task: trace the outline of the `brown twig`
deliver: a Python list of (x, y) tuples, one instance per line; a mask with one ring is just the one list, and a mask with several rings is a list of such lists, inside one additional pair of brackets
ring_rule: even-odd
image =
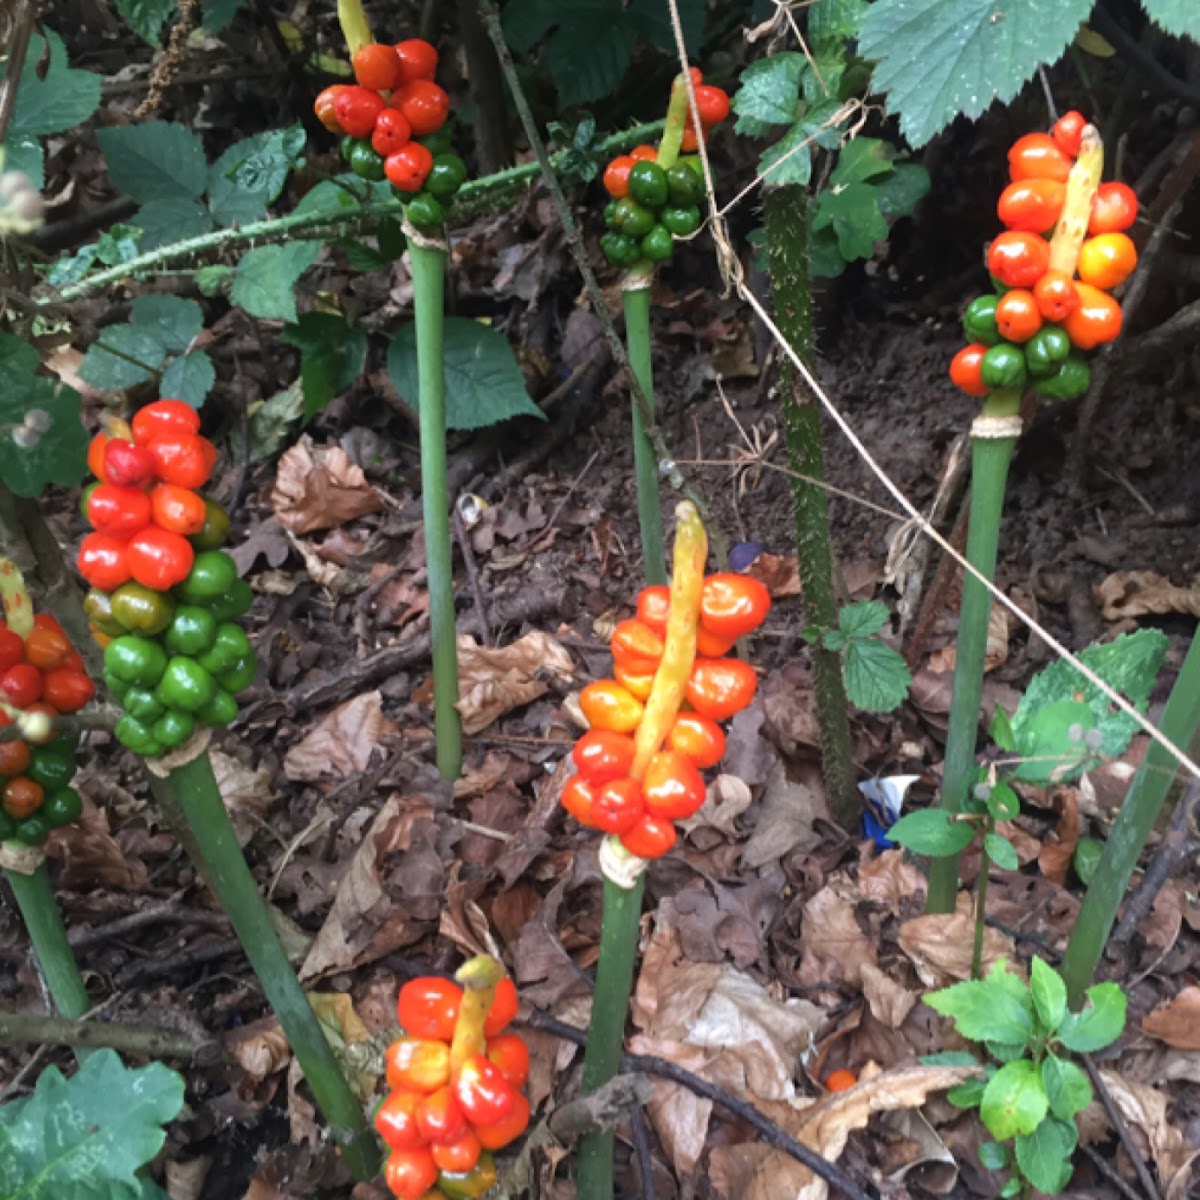
[(655, 1192), (653, 1176), (654, 1168), (644, 1110), (640, 1106), (631, 1112), (630, 1117), (634, 1150), (638, 1163), (642, 1200), (655, 1200)]
[[(870, 1200), (868, 1194), (841, 1168), (798, 1141), (750, 1104), (732, 1095), (696, 1074), (659, 1057), (624, 1053), (621, 1059), (622, 1070), (635, 1071), (669, 1080), (712, 1102), (751, 1126), (767, 1144), (801, 1163), (842, 1194), (854, 1200)], [(581, 1047), (586, 1043), (587, 1032), (533, 1009), (524, 1023)]]
[(1129, 1200), (1145, 1200), (1140, 1194), (1120, 1177), (1119, 1173), (1091, 1146), (1084, 1143), (1080, 1147), (1098, 1170)]
[(47, 1015), (19, 1013), (0, 1013), (0, 1046), (45, 1045), (49, 1044), (91, 1048), (108, 1047), (124, 1053), (151, 1058), (169, 1058), (190, 1060), (203, 1046), (194, 1039), (176, 1030), (158, 1026), (129, 1025), (112, 1022), (98, 1022), (86, 1019), (75, 1021)]
[(1200, 808), (1200, 783), (1194, 783), (1177, 803), (1164, 836), (1151, 859), (1139, 884), (1127, 900), (1121, 918), (1110, 939), (1109, 945), (1118, 946), (1127, 942), (1135, 929), (1151, 910), (1157, 896), (1178, 864), (1193, 848), (1194, 823)]
[(229, 922), (224, 913), (180, 905), (175, 898), (153, 904), (96, 927), (75, 927), (68, 931), (68, 939), (73, 949), (80, 951), (114, 938), (126, 936), (145, 927), (170, 922), (193, 925), (203, 925), (214, 929), (229, 930)]
[(462, 555), (476, 616), (482, 631), (482, 642), (490, 647), (494, 642), (486, 600), (483, 593), (478, 566), (461, 513), (459, 503), (452, 505), (452, 519), (454, 534)]
[(1148, 1200), (1163, 1200), (1145, 1161), (1133, 1140), (1131, 1133), (1100, 1072), (1089, 1053), (1080, 1056), (1098, 1097), (1133, 1166)]
[(10, 37), (6, 58), (4, 78), (0, 80), (0, 145), (4, 142), (15, 107), (21, 77), (23, 73), (29, 43), (36, 17), (36, 5), (34, 0), (16, 0), (16, 6), (12, 11), (9, 27)]

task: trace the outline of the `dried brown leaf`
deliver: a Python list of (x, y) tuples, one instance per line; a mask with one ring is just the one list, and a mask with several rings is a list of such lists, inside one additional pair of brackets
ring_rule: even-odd
[(291, 1059), (291, 1049), (276, 1017), (268, 1017), (232, 1031), (226, 1035), (226, 1044), (230, 1054), (252, 1081), (256, 1083), (283, 1069)]
[(1078, 842), (1080, 833), (1079, 794), (1077, 789), (1065, 786), (1056, 789), (1053, 798), (1054, 807), (1060, 813), (1055, 831), (1042, 843), (1037, 858), (1042, 875), (1054, 882), (1064, 886)]
[[(1010, 619), (1008, 611), (996, 604), (992, 609), (989, 619), (985, 657), (985, 673), (994, 670), (1007, 660), (1010, 631)], [(936, 673), (952, 672), (957, 658), (954, 645), (948, 645), (932, 653), (927, 664), (928, 669)]]
[[(974, 917), (970, 909), (970, 898), (963, 893), (959, 899), (959, 911), (952, 914), (928, 914), (903, 923), (899, 932), (899, 945), (912, 962), (925, 985), (932, 988), (971, 978), (971, 965), (974, 936)], [(989, 928), (984, 930), (983, 957), (984, 971), (1000, 959), (1015, 960), (1015, 946), (1011, 938), (995, 929)]]
[(801, 980), (811, 984), (828, 981), (861, 984), (863, 965), (876, 963), (877, 947), (875, 939), (865, 934), (856, 916), (857, 893), (848, 880), (839, 878), (817, 892), (804, 906), (801, 939), (804, 950), (800, 971)]
[(754, 561), (747, 573), (760, 580), (767, 588), (773, 598), (777, 598), (802, 594), (802, 587), (799, 575), (797, 555), (778, 556), (762, 552)]
[(750, 871), (780, 860), (794, 851), (806, 852), (815, 849), (821, 839), (815, 827), (815, 818), (828, 816), (828, 807), (820, 771), (817, 766), (801, 767), (791, 773), (799, 778), (790, 778), (782, 763), (777, 762), (767, 779), (753, 834), (742, 849), (741, 865)]
[(1166, 577), (1151, 571), (1119, 571), (1110, 575), (1094, 588), (1094, 596), (1105, 619), (1113, 621), (1161, 613), (1182, 613), (1200, 617), (1200, 575), (1194, 576), (1187, 586), (1181, 587), (1172, 584)]
[(919, 999), (918, 993), (910, 991), (894, 980), (874, 964), (864, 963), (861, 969), (863, 993), (873, 1015), (883, 1024), (893, 1029), (899, 1029)]
[(277, 518), (285, 528), (296, 534), (334, 527), (366, 514), (380, 511), (385, 506), (382, 497), (367, 481), (363, 472), (338, 445), (317, 447), (306, 434), (279, 459), (275, 484), (270, 499)]
[(497, 648), (481, 647), (469, 634), (458, 637), (460, 696), (457, 706), (462, 717), (464, 733), (471, 734), (480, 732), (504, 714), (545, 694), (549, 687), (536, 676), (546, 671), (564, 683), (575, 675), (574, 661), (564, 647), (547, 633), (534, 630), (509, 645)]
[(358, 696), (341, 705), (326, 716), (298, 743), (289, 750), (284, 760), (285, 772), (290, 780), (314, 780), (365, 771), (370, 762), (372, 753), (379, 745), (382, 739), (396, 731), (396, 725), (383, 714), (381, 692), (376, 690)]
[(1196, 1051), (1200, 1049), (1200, 987), (1192, 986), (1185, 988), (1173, 998), (1161, 1004), (1145, 1017), (1142, 1022), (1143, 1032), (1177, 1049)]
[(164, 1169), (164, 1177), (165, 1189), (171, 1200), (202, 1200), (205, 1181), (212, 1162), (212, 1158), (205, 1155), (186, 1159), (175, 1159), (167, 1162)]
[[(897, 907), (905, 900), (922, 895), (927, 889), (927, 879), (912, 861), (906, 859), (904, 850), (897, 848), (883, 851), (866, 862), (860, 862), (857, 878), (859, 891), (864, 898)], [(865, 842), (865, 846), (870, 847), (871, 843)]]
[(343, 1067), (355, 1095), (364, 1104), (372, 1097), (381, 1076), (379, 1056), (371, 1052), (371, 1034), (355, 1008), (353, 998), (345, 993), (327, 993), (309, 992), (308, 998), (325, 1034)]
[(47, 844), (47, 856), (61, 860), (62, 866), (58, 878), (59, 888), (87, 890), (106, 888), (137, 892), (145, 888), (149, 878), (148, 870), (140, 858), (126, 852), (110, 833), (107, 814), (92, 801), (89, 788), (79, 787), (84, 809), (77, 821), (55, 832)]
[(271, 788), (271, 772), (264, 765), (255, 770), (243, 765), (239, 760), (215, 748), (210, 748), (209, 755), (219, 790), (234, 827), (239, 845), (244, 847), (264, 822), (268, 810), (276, 798)]

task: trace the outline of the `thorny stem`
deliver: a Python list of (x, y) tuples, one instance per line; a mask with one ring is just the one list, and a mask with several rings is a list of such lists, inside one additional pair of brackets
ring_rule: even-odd
[(414, 291), (414, 307), (417, 347), (423, 518), (430, 611), (437, 763), (440, 775), (447, 780), (458, 779), (462, 766), (462, 725), (457, 706), (459, 689), (453, 581), (453, 557), (447, 488), (444, 346), (444, 280), (446, 256), (445, 248), (410, 236), (408, 243)]
[[(646, 581), (652, 585), (663, 585), (667, 580), (657, 460), (653, 445), (647, 435), (647, 424), (636, 396), (631, 394), (631, 411), (638, 514)], [(627, 345), (631, 368), (653, 418), (654, 400), (650, 318), (652, 288), (647, 278), (641, 286), (625, 286), (623, 293)]]
[(163, 777), (149, 775), (152, 791), (173, 831), (226, 911), (244, 950), (353, 1176), (360, 1181), (372, 1178), (379, 1170), (378, 1146), (280, 942), (267, 909), (237, 841), (206, 752)]
[[(1177, 771), (1177, 764), (1156, 741), (1148, 749), (1113, 825), (1073, 927), (1060, 970), (1067, 987), (1069, 1003), (1075, 1008), (1081, 1005), (1111, 931), (1137, 861), (1162, 808)], [(1159, 729), (1175, 745), (1188, 746), (1200, 728), (1200, 632), (1198, 628), (1162, 715)]]
[[(363, 226), (370, 227), (402, 214), (402, 203), (397, 199), (368, 202), (349, 212), (311, 212), (266, 219), (216, 231), (171, 243), (90, 275), (76, 283), (50, 293), (38, 300), (38, 307), (50, 307), (77, 299), (135, 278), (145, 278), (167, 271), (172, 264), (211, 251), (233, 249), (252, 243), (263, 244), (290, 239), (300, 234), (321, 231), (343, 235)], [(541, 169), (537, 162), (504, 169), (486, 177), (467, 182), (458, 193), (448, 215), (451, 224), (502, 202), (536, 179)], [(654, 121), (613, 134), (600, 144), (600, 152), (605, 155), (645, 141), (662, 130), (662, 121)]]
[[(940, 801), (948, 815), (962, 812), (975, 774), (976, 748), (991, 604), (991, 594), (975, 574), (964, 573), (955, 669)], [(973, 434), (971, 493), (966, 558), (989, 582), (994, 578), (1006, 481), (1016, 437), (980, 437)], [(931, 865), (927, 904), (929, 913), (946, 913), (954, 911), (958, 882), (960, 854), (936, 858)], [(991, 394), (984, 406), (983, 417), (1016, 417), (1021, 395), (1018, 389), (1002, 389)]]
[[(793, 502), (795, 538), (807, 622), (825, 630), (838, 628), (838, 610), (833, 581), (833, 560), (826, 495), (820, 410), (813, 397), (803, 394), (791, 362), (784, 357), (781, 369), (781, 394)], [(776, 319), (786, 340), (804, 360), (811, 360), (813, 335), (807, 239), (809, 214), (806, 191), (797, 184), (771, 190), (765, 201), (767, 245)], [(856, 784), (841, 654), (817, 643), (810, 651), (821, 742), (822, 769), (834, 818), (849, 832), (855, 831), (861, 810)]]

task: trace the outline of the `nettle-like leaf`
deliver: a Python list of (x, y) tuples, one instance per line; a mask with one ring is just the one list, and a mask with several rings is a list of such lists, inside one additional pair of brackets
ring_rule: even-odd
[[(673, 55), (674, 45), (667, 0), (575, 0), (566, 8), (554, 0), (512, 0), (504, 7), (503, 22), (507, 42), (518, 54), (529, 51), (546, 38), (542, 60), (551, 72), (562, 106), (599, 100), (612, 93), (630, 65), (635, 45), (641, 40)], [(704, 0), (683, 0), (678, 7), (687, 47), (693, 53), (697, 52), (704, 19)]]
[[(486, 427), (517, 416), (532, 416), (544, 420), (545, 416), (528, 396), (522, 374), (508, 341), (494, 329), (465, 318), (450, 318), (445, 321), (444, 360), (447, 428), (465, 430)], [(420, 404), (414, 324), (408, 323), (395, 335), (389, 348), (387, 364), (391, 380), (403, 398), (416, 409)]]
[(212, 215), (220, 225), (243, 224), (265, 217), (269, 204), (278, 198), (290, 171), (302, 162), (306, 136), (303, 126), (295, 125), (287, 129), (271, 131), (242, 140), (229, 147), (208, 171), (208, 199)]
[(0, 1107), (0, 1195), (30, 1200), (136, 1200), (162, 1191), (148, 1191), (136, 1173), (158, 1153), (166, 1140), (163, 1125), (178, 1116), (184, 1103), (184, 1078), (157, 1062), (139, 1069), (127, 1069), (113, 1050), (101, 1049), (88, 1056), (76, 1074), (68, 1080), (54, 1065), (41, 1072), (33, 1095)]
[(302, 274), (319, 258), (323, 243), (313, 240), (299, 240), (280, 245), (269, 245), (251, 250), (237, 264), (229, 298), (251, 315), (263, 319), (281, 319), (295, 324), (297, 318), (295, 287)]
[(342, 318), (333, 314), (305, 313), (296, 324), (284, 328), (281, 340), (301, 350), (301, 377), (304, 399), (304, 419), (309, 420), (326, 406), (338, 392), (350, 386), (361, 372), (366, 357), (367, 339), (362, 330), (351, 326)]
[(1126, 996), (1117, 983), (1107, 982), (1088, 987), (1086, 994), (1088, 1005), (1079, 1013), (1068, 1013), (1061, 1022), (1057, 1031), (1058, 1040), (1068, 1049), (1077, 1053), (1091, 1053), (1109, 1045), (1119, 1037), (1125, 1023), (1127, 1003)]
[(1016, 1139), (1014, 1146), (1016, 1160), (1022, 1174), (1038, 1191), (1047, 1194), (1054, 1194), (1062, 1190), (1070, 1180), (1073, 1173), (1071, 1158), (1078, 1143), (1078, 1131), (1073, 1121), (1064, 1120), (1052, 1115), (1042, 1120), (1032, 1132), (1020, 1134)]
[(142, 204), (165, 199), (196, 199), (203, 194), (207, 180), (207, 164), (202, 144), (197, 136), (184, 126), (174, 123), (156, 121), (135, 125), (111, 127), (97, 131), (97, 139), (105, 159), (110, 180), (115, 186)]
[(809, 67), (802, 53), (789, 51), (768, 56), (749, 65), (740, 77), (738, 89), (731, 101), (731, 108), (739, 116), (734, 131), (747, 136), (764, 136), (774, 132), (775, 126), (792, 124), (796, 119), (801, 87), (801, 78)]
[(993, 1137), (1001, 1141), (1022, 1134), (1031, 1134), (1042, 1122), (1048, 1112), (1048, 1099), (1042, 1084), (1038, 1065), (1027, 1059), (1022, 1058), (1005, 1063), (988, 1082), (980, 1102), (980, 1116)]
[(951, 820), (950, 815), (940, 808), (926, 808), (904, 815), (888, 829), (888, 838), (916, 853), (931, 857), (942, 857), (960, 853), (975, 838), (976, 826), (970, 822)]
[[(85, 474), (87, 435), (81, 420), (81, 399), (73, 389), (36, 374), (40, 361), (37, 351), (16, 337), (0, 332), (0, 479), (19, 496), (36, 497), (49, 485), (75, 486)], [(49, 427), (41, 432), (35, 445), (28, 447), (18, 445), (13, 436), (31, 410), (39, 410), (49, 418)]]
[(899, 706), (907, 696), (912, 679), (910, 671), (903, 657), (895, 649), (876, 638), (855, 637), (848, 642), (844, 653), (843, 674), (847, 695), (851, 702), (864, 711), (877, 712), (889, 712)]
[[(1033, 678), (1011, 720), (1012, 734), (1022, 759), (1049, 758), (1049, 762), (1025, 763), (1015, 772), (1019, 778), (1037, 782), (1070, 777), (1072, 767), (1084, 764), (1088, 748), (1107, 757), (1117, 757), (1124, 751), (1137, 728), (1134, 720), (1112, 706), (1108, 698), (1064, 660), (1057, 660)], [(1154, 683), (1166, 653), (1168, 639), (1158, 630), (1144, 629), (1104, 644), (1089, 646), (1077, 657), (1106, 683), (1126, 697), (1136, 710), (1144, 713)], [(1079, 725), (1085, 736), (1092, 727), (1101, 733), (1099, 744), (1091, 747), (1071, 736), (1073, 725)]]
[(1057, 61), (1091, 11), (1093, 0), (1008, 0), (1000, 9), (994, 0), (874, 0), (861, 22), (859, 53), (876, 63), (874, 89), (886, 93), (890, 110), (899, 115), (902, 133), (914, 147), (923, 145), (960, 114), (976, 118), (996, 99), (1011, 100), (1042, 64)]
[(1193, 0), (1142, 0), (1142, 5), (1150, 19), (1174, 36), (1189, 37), (1196, 41), (1200, 41), (1200, 6)]
[(44, 184), (44, 156), (38, 138), (72, 129), (86, 121), (99, 106), (101, 77), (90, 72), (69, 68), (66, 48), (61, 38), (50, 29), (44, 35), (35, 32), (31, 37), (5, 142), (5, 169), (22, 171), (39, 190)]
[[(1028, 989), (1020, 979), (1008, 971), (1003, 963), (996, 963), (985, 979), (962, 982), (924, 996), (925, 1003), (938, 1012), (953, 1019), (958, 1034), (971, 1040), (991, 1042), (995, 1041), (1014, 1046), (1026, 1045), (1034, 1032), (1033, 1008)], [(1010, 1135), (993, 1134), (998, 1137)]]

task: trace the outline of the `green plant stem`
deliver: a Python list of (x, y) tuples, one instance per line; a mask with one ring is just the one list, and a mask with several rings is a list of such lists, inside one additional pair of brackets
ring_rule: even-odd
[(4, 870), (4, 876), (12, 889), (25, 924), (43, 977), (59, 1014), (70, 1020), (77, 1020), (90, 1009), (91, 1005), (70, 945), (44, 861), (32, 874), (27, 875), (15, 870)]
[(165, 817), (226, 912), (294, 1054), (353, 1176), (360, 1181), (372, 1178), (379, 1171), (380, 1157), (375, 1138), (290, 964), (237, 841), (207, 755), (203, 754), (171, 772), (168, 778), (150, 775), (151, 787)]
[[(989, 884), (991, 860), (985, 846), (981, 845), (979, 873), (976, 894), (974, 916), (974, 936), (972, 958), (972, 979), (979, 980), (982, 976), (982, 964), (986, 909), (986, 902)], [(986, 824), (986, 832), (991, 832), (994, 828), (994, 821), (989, 818)]]
[[(784, 357), (781, 369), (782, 406), (791, 479), (798, 566), (803, 590), (806, 622), (822, 629), (837, 629), (838, 619), (826, 491), (819, 484), (825, 479), (820, 408), (799, 384), (793, 364)], [(765, 201), (765, 227), (776, 322), (787, 340), (804, 361), (811, 360), (813, 345), (812, 314), (807, 240), (809, 211), (807, 191), (796, 184), (770, 190)], [(841, 654), (817, 644), (810, 651), (813, 668), (813, 690), (821, 736), (822, 767), (833, 817), (849, 832), (856, 831), (861, 808), (856, 783)]]
[[(962, 813), (974, 775), (988, 627), (992, 602), (990, 592), (981, 580), (969, 572), (964, 575), (953, 687), (940, 801), (946, 813)], [(988, 582), (994, 577), (1007, 475), (1017, 437), (980, 437), (973, 434), (970, 506), (966, 559)], [(931, 913), (953, 912), (957, 893), (960, 854), (933, 859), (930, 872), (927, 911)], [(1020, 403), (1020, 391), (1006, 388), (989, 395), (982, 416), (999, 418), (1016, 416)]]
[[(645, 876), (639, 878), (634, 887), (625, 889), (606, 877), (603, 888), (603, 913), (597, 975), (586, 1047), (582, 1083), (583, 1094), (590, 1093), (611, 1079), (618, 1071), (623, 1050), (625, 1026), (632, 988)], [(578, 1160), (577, 1200), (611, 1200), (613, 1193), (613, 1155), (615, 1136), (613, 1130), (596, 1130), (585, 1135), (581, 1141)]]
[(424, 534), (431, 631), (437, 763), (442, 779), (455, 780), (462, 772), (462, 727), (458, 708), (458, 670), (453, 579), (453, 557), (447, 489), (445, 382), (443, 355), (445, 250), (439, 245), (422, 244), (410, 236), (409, 249), (413, 283), (418, 369), (419, 413)]
[[(178, 261), (210, 252), (291, 239), (303, 233), (325, 230), (341, 235), (364, 225), (370, 226), (402, 214), (401, 200), (390, 199), (365, 203), (350, 212), (293, 214), (249, 223), (236, 228), (226, 228), (171, 243), (95, 273), (71, 285), (53, 291), (37, 300), (39, 307), (48, 307), (80, 298), (136, 277), (150, 277)], [(505, 169), (465, 184), (458, 194), (448, 216), (451, 223), (510, 201), (537, 178), (540, 168), (536, 162)], [(601, 156), (649, 141), (663, 129), (662, 120), (635, 126), (604, 139), (598, 148)]]
[[(667, 577), (656, 454), (647, 432), (647, 423), (636, 397), (631, 397), (632, 428), (638, 511), (646, 580), (651, 585), (666, 585)], [(650, 318), (652, 291), (648, 277), (642, 286), (627, 286), (634, 281), (631, 277), (623, 292), (627, 347), (631, 367), (647, 403), (651, 422), (654, 415), (653, 373)]]
[[(1072, 930), (1061, 967), (1071, 1007), (1079, 1007), (1090, 984), (1139, 857), (1165, 801), (1177, 771), (1177, 764), (1157, 742), (1151, 742), (1113, 825)], [(1160, 731), (1177, 746), (1185, 747), (1192, 743), (1200, 727), (1200, 632), (1198, 628), (1162, 714)]]

